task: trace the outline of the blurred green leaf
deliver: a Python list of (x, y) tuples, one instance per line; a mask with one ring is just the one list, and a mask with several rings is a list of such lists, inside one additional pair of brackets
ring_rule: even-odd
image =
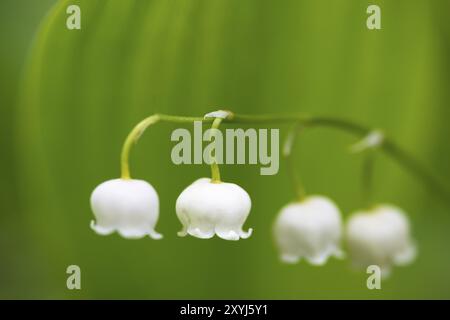
[[(260, 176), (257, 166), (223, 166), (223, 179), (242, 185), (252, 197), (253, 208), (247, 224), (256, 230), (251, 238), (237, 243), (218, 240), (178, 239), (176, 233), (180, 227), (174, 212), (175, 200), (181, 190), (195, 179), (210, 174), (206, 166), (174, 166), (170, 160), (170, 133), (174, 126), (160, 125), (147, 131), (132, 155), (132, 165), (137, 176), (151, 182), (159, 192), (161, 204), (160, 222), (156, 228), (166, 236), (163, 241), (126, 241), (117, 236), (99, 237), (88, 228), (91, 215), (88, 199), (93, 188), (102, 181), (118, 176), (120, 147), (128, 132), (137, 121), (155, 112), (185, 115), (201, 115), (220, 106), (241, 113), (301, 112), (350, 118), (384, 130), (445, 179), (449, 180), (448, 115), (448, 35), (438, 29), (448, 18), (439, 14), (449, 4), (424, 1), (377, 1), (382, 8), (382, 31), (368, 31), (365, 26), (367, 1), (170, 0), (81, 0), (58, 2), (43, 23), (33, 48), (25, 77), (16, 121), (19, 134), (18, 173), (20, 177), (20, 197), (39, 271), (32, 283), (41, 297), (134, 298), (450, 298), (450, 254), (448, 250), (450, 217), (446, 208), (400, 168), (383, 157), (376, 165), (376, 200), (396, 203), (410, 213), (420, 252), (418, 261), (410, 267), (397, 269), (379, 293), (366, 290), (366, 273), (351, 272), (348, 261), (332, 260), (322, 269), (306, 265), (285, 266), (279, 263), (272, 241), (271, 225), (277, 211), (292, 198), (284, 165), (277, 176)], [(345, 216), (360, 206), (361, 190), (358, 184), (362, 158), (345, 152), (354, 139), (327, 129), (308, 132), (300, 138), (295, 158), (308, 192), (329, 195), (339, 204)], [(80, 265), (83, 275), (81, 293), (70, 292), (65, 287), (66, 267), (71, 264)], [(82, 9), (82, 30), (68, 30), (65, 26), (66, 6), (77, 3)]]

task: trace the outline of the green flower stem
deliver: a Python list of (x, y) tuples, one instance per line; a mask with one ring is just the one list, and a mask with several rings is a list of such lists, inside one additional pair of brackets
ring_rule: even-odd
[[(231, 118), (223, 119), (222, 123), (240, 123), (244, 124), (249, 123), (253, 124), (268, 123), (297, 123), (305, 127), (330, 127), (351, 133), (360, 137), (368, 134), (372, 129), (347, 120), (331, 117), (315, 117), (298, 114), (274, 115), (245, 115), (233, 114)], [(380, 149), (382, 150), (407, 170), (415, 177), (429, 187), (430, 191), (433, 191), (449, 204), (450, 200), (450, 194), (446, 187), (418, 161), (411, 155), (385, 136)], [(143, 120), (135, 126), (128, 136), (123, 146), (121, 158), (122, 179), (130, 179), (130, 174), (128, 160), (131, 148), (148, 126), (160, 121), (179, 123), (191, 123), (195, 121), (212, 122), (216, 119), (213, 118), (172, 116), (174, 115), (155, 114)]]
[(161, 121), (175, 123), (193, 123), (194, 121), (211, 122), (215, 119), (205, 119), (202, 117), (190, 117), (178, 116), (159, 114), (155, 114), (146, 118), (137, 124), (128, 135), (123, 145), (121, 153), (121, 179), (131, 179), (131, 176), (129, 166), (129, 156), (132, 146), (137, 143), (137, 142), (145, 130), (150, 126), (156, 123)]
[(305, 196), (305, 190), (300, 178), (295, 167), (294, 162), (292, 150), (294, 147), (296, 139), (299, 133), (303, 128), (297, 122), (291, 129), (288, 134), (283, 145), (283, 157), (285, 158), (287, 166), (288, 175), (291, 181), (291, 184), (293, 188), (295, 195), (297, 201), (302, 201)]
[(371, 207), (372, 203), (372, 191), (374, 171), (375, 157), (375, 150), (367, 150), (365, 156), (363, 163), (361, 179), (362, 189), (362, 194), (363, 206), (366, 206), (367, 208)]
[[(372, 131), (372, 129), (356, 123), (343, 119), (331, 117), (313, 117), (295, 114), (287, 115), (262, 115), (252, 116), (235, 114), (232, 122), (243, 123), (273, 123), (277, 122), (288, 123), (297, 122), (306, 127), (329, 127), (341, 130), (355, 135), (359, 137), (365, 136)], [(429, 191), (434, 193), (446, 203), (450, 205), (450, 193), (446, 186), (432, 173), (413, 156), (390, 139), (384, 136), (383, 142), (380, 146), (380, 150), (389, 156), (418, 180), (428, 187)]]
[[(215, 152), (211, 154), (211, 182), (214, 183), (220, 183), (221, 181), (219, 166), (217, 162), (216, 156)], [(218, 129), (223, 119), (221, 118), (215, 118), (212, 124), (211, 129)]]

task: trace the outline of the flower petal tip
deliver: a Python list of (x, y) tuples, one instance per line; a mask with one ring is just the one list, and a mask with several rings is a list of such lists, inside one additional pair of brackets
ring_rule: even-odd
[(90, 225), (90, 227), (96, 234), (104, 236), (112, 234), (114, 231), (114, 229), (109, 228), (105, 228), (100, 226), (96, 224), (95, 220), (91, 220)]
[(251, 236), (253, 232), (253, 228), (249, 228), (247, 232), (242, 230), (240, 232), (240, 237), (243, 239), (247, 239)]
[(282, 262), (288, 264), (296, 264), (300, 261), (300, 257), (298, 256), (291, 255), (287, 254), (284, 254), (280, 256), (281, 263)]
[(236, 241), (240, 239), (240, 237), (238, 233), (233, 230), (226, 230), (228, 231), (220, 230), (216, 230), (216, 235), (221, 238), (225, 240), (229, 240)]
[(159, 233), (154, 230), (152, 230), (148, 232), (148, 236), (155, 240), (159, 240), (163, 239), (163, 235)]
[(183, 230), (177, 232), (177, 236), (182, 237), (184, 237), (188, 235), (187, 231), (183, 229)]
[(191, 228), (186, 232), (192, 236), (202, 239), (209, 239), (213, 237), (215, 232), (207, 230), (209, 231), (202, 230), (199, 228)]
[(306, 259), (311, 265), (318, 266), (323, 266), (327, 263), (329, 256), (330, 255), (317, 255), (319, 256), (307, 257)]

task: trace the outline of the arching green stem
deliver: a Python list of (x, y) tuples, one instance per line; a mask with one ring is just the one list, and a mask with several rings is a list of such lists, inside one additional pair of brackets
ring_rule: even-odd
[[(235, 114), (232, 121), (246, 123), (288, 123), (297, 122), (307, 127), (328, 127), (338, 129), (360, 137), (367, 135), (372, 129), (356, 123), (343, 119), (331, 117), (314, 117), (296, 114), (286, 115), (260, 115), (252, 116)], [(427, 186), (429, 190), (433, 192), (442, 199), (445, 203), (450, 204), (450, 193), (447, 187), (432, 173), (413, 156), (408, 152), (399, 146), (393, 141), (385, 136), (383, 142), (379, 149), (381, 150), (399, 164), (402, 168), (406, 169), (409, 173)]]
[(156, 114), (145, 119), (136, 125), (133, 129), (128, 135), (126, 139), (122, 148), (121, 157), (121, 179), (131, 179), (129, 167), (129, 155), (132, 147), (138, 140), (147, 127), (159, 121), (160, 119), (158, 115)]
[(121, 153), (121, 179), (131, 179), (131, 176), (129, 166), (129, 156), (132, 146), (137, 143), (138, 140), (146, 129), (150, 126), (160, 121), (170, 122), (175, 123), (193, 123), (194, 121), (211, 122), (214, 120), (212, 119), (205, 119), (201, 117), (192, 117), (176, 116), (160, 114), (155, 114), (146, 118), (137, 124), (128, 135), (123, 145)]
[[(296, 123), (305, 127), (329, 127), (334, 128), (348, 132), (360, 137), (365, 135), (372, 131), (372, 129), (347, 120), (331, 117), (315, 117), (298, 114), (274, 115), (245, 115), (233, 114), (233, 116), (220, 121), (227, 123), (249, 123), (253, 124), (264, 123)], [(448, 203), (450, 202), (450, 194), (447, 188), (417, 160), (411, 155), (389, 139), (385, 137), (380, 149), (395, 160), (404, 168), (426, 185)], [(188, 117), (159, 114), (155, 114), (145, 119), (135, 126), (127, 137), (122, 149), (121, 159), (122, 179), (130, 179), (129, 163), (129, 154), (132, 146), (147, 127), (159, 121), (179, 123), (191, 123), (195, 121), (212, 122), (218, 118)]]

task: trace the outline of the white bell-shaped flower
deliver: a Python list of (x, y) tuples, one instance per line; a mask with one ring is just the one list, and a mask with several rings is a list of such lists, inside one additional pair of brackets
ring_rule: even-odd
[(290, 263), (296, 263), (303, 257), (314, 265), (321, 265), (325, 264), (330, 255), (339, 258), (343, 257), (343, 253), (340, 248), (340, 242), (342, 231), (341, 215), (337, 206), (328, 198), (321, 196), (310, 196), (299, 202), (294, 202), (287, 205), (281, 209), (276, 219), (274, 227), (274, 234), (276, 243), (280, 252), (280, 257), (283, 262)]
[(355, 212), (350, 218), (347, 224), (346, 232), (346, 236), (351, 257), (354, 265), (360, 268), (366, 268), (370, 265), (376, 265), (380, 267), (383, 276), (388, 276), (393, 265), (406, 265), (412, 262), (416, 255), (416, 249), (410, 235), (410, 228), (408, 219), (405, 213), (400, 209), (391, 205), (383, 204), (385, 205), (379, 205), (369, 210)]
[(96, 187), (91, 196), (90, 203), (97, 222), (91, 221), (91, 228), (97, 233), (101, 235), (107, 235), (116, 231), (122, 236), (126, 238), (141, 238), (147, 235), (154, 239), (159, 239), (163, 236), (154, 230), (159, 214), (159, 199), (155, 190), (150, 184), (143, 180), (127, 179), (114, 179), (102, 183)]
[(226, 240), (238, 240), (241, 238), (248, 238), (252, 232), (252, 228), (245, 232), (242, 228), (251, 209), (251, 200), (247, 192), (239, 186), (235, 184), (222, 182), (214, 183), (208, 178), (200, 178), (190, 185), (181, 193), (176, 202), (176, 213), (183, 227), (178, 236), (185, 236), (189, 234), (192, 236), (204, 239), (212, 238), (215, 234), (219, 237)]

